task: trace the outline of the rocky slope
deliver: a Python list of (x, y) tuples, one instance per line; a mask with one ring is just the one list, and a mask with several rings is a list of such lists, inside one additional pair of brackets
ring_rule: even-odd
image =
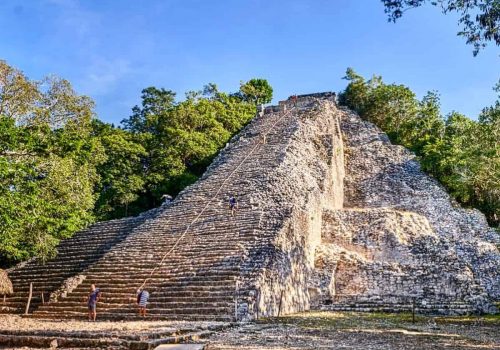
[(384, 306), (383, 310), (397, 310), (416, 300), (420, 308), (445, 313), (463, 313), (471, 311), (495, 312), (489, 300), (500, 300), (500, 256), (497, 247), (500, 242), (498, 234), (488, 226), (483, 215), (476, 210), (463, 209), (450, 197), (439, 183), (421, 170), (413, 154), (401, 146), (392, 145), (387, 137), (380, 129), (344, 108), (341, 123), (346, 155), (345, 199), (343, 211), (325, 211), (322, 231), (323, 245), (318, 248), (317, 262), (318, 272), (316, 283), (322, 286), (324, 300), (334, 304), (330, 308), (375, 310), (377, 305)]

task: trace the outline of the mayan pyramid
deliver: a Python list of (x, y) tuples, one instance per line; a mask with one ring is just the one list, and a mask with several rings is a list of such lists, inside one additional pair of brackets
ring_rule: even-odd
[[(421, 311), (449, 314), (497, 311), (491, 302), (500, 299), (500, 270), (499, 237), (478, 211), (462, 209), (436, 181), (421, 171), (414, 155), (402, 147), (393, 145), (382, 131), (350, 111), (337, 106), (333, 92), (300, 96), (263, 110), (220, 153), (200, 180), (180, 193), (172, 203), (134, 217), (98, 223), (60, 243), (57, 257), (43, 264), (35, 259), (8, 271), (16, 292), (3, 303), (2, 312), (23, 313), (27, 302), (29, 287), (33, 283), (33, 295), (29, 311), (36, 317), (62, 318), (86, 316), (87, 308), (83, 301), (93, 283), (104, 293), (98, 308), (100, 318), (127, 319), (136, 316), (135, 297), (136, 289), (143, 285), (150, 293), (149, 318), (197, 320), (244, 320), (311, 309), (400, 311), (415, 303)], [(237, 195), (239, 206), (233, 217), (228, 208), (228, 197)]]

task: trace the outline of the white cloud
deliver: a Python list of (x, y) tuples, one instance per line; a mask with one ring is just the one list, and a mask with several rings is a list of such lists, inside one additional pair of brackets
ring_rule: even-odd
[(102, 33), (106, 31), (104, 15), (90, 8), (89, 2), (78, 0), (45, 0), (46, 4), (55, 8), (53, 21), (55, 28), (54, 39), (59, 46), (61, 41), (67, 42), (65, 50), (71, 50), (72, 56), (75, 60), (72, 64), (80, 66), (76, 69), (81, 72), (81, 77), (75, 80), (75, 85), (80, 93), (92, 96), (104, 95), (112, 91), (120, 80), (131, 72), (131, 65), (128, 60), (118, 57), (114, 53), (109, 52), (107, 43), (103, 41)]
[(86, 70), (85, 78), (83, 80), (79, 85), (84, 93), (92, 95), (102, 95), (107, 93), (111, 90), (115, 88), (118, 82), (132, 72), (132, 70), (130, 62), (124, 59), (109, 59), (95, 56), (91, 61), (91, 63)]
[(94, 33), (98, 33), (101, 22), (101, 17), (97, 12), (91, 11), (83, 7), (79, 0), (46, 0), (46, 4), (54, 5), (59, 10), (56, 14), (54, 23), (58, 29), (66, 34), (78, 39), (84, 41)]

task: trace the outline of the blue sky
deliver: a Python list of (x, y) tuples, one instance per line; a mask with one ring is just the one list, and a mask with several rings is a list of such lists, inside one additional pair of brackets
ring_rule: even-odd
[(39, 79), (50, 73), (69, 79), (79, 93), (91, 96), (96, 102), (96, 110), (100, 119), (116, 123), (129, 115), (132, 106), (140, 102), (140, 89), (151, 85), (175, 90), (181, 98), (186, 90), (200, 90), (205, 83), (214, 82), (224, 91), (237, 91), (240, 81), (256, 77), (267, 78), (275, 89), (275, 101), (295, 94), (342, 89), (346, 85), (342, 77), (349, 65), (364, 76), (379, 74), (388, 82), (402, 83), (409, 86), (421, 96), (428, 90), (437, 90), (441, 93), (443, 112), (456, 110), (475, 118), (483, 106), (493, 104), (496, 94), (491, 90), (499, 77), (500, 60), (498, 47), (491, 45), (474, 58), (470, 47), (456, 34), (458, 27), (455, 16), (445, 16), (431, 6), (410, 11), (396, 24), (388, 23), (380, 0), (141, 0), (1, 0), (0, 5), (0, 58), (22, 70), (31, 78)]

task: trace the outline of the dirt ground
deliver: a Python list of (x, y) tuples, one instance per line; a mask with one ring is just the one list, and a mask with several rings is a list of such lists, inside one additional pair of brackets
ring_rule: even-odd
[(230, 325), (222, 322), (211, 322), (165, 321), (155, 320), (117, 321), (99, 320), (95, 323), (82, 320), (54, 320), (27, 318), (16, 315), (0, 315), (0, 349), (21, 349), (44, 348), (71, 349), (115, 349), (124, 350), (133, 347), (137, 349), (141, 349), (148, 345), (153, 346), (157, 341), (169, 343), (189, 341), (200, 338), (205, 338)]
[(412, 324), (412, 316), (408, 314), (378, 314), (327, 312), (310, 312), (291, 316), (265, 320), (220, 332), (209, 339), (207, 349), (214, 350), (239, 349), (251, 350), (272, 349), (336, 349), (391, 350), (420, 349), (424, 350), (479, 349), (500, 349), (500, 316), (472, 317), (451, 317), (445, 318), (417, 317), (416, 322)]
[(168, 321), (154, 321), (150, 320), (140, 321), (121, 321), (97, 320), (97, 322), (89, 322), (85, 320), (51, 320), (30, 318), (26, 318), (16, 315), (0, 315), (0, 333), (3, 331), (19, 331), (42, 332), (46, 331), (73, 332), (83, 331), (88, 332), (92, 332), (95, 334), (106, 333), (119, 336), (134, 333), (144, 333), (176, 331), (180, 329), (191, 329), (204, 328), (215, 325), (222, 325), (225, 323), (219, 322), (210, 322)]
[[(114, 337), (136, 337), (145, 339), (163, 334), (205, 330), (217, 326), (222, 327), (209, 333), (209, 337), (196, 340), (196, 342), (205, 343), (207, 350), (219, 350), (238, 349), (242, 350), (317, 349), (403, 350), (410, 349), (429, 350), (500, 349), (500, 316), (470, 317), (429, 317), (417, 316), (415, 324), (410, 314), (391, 314), (324, 312), (308, 312), (285, 317), (264, 319), (255, 322), (234, 326), (205, 322), (132, 321), (118, 322), (103, 321), (92, 323), (81, 321), (52, 321), (24, 318), (17, 316), (0, 316), (0, 333), (11, 332), (43, 333), (57, 330), (67, 336), (75, 332), (88, 332), (99, 338)], [(27, 347), (20, 347), (16, 349), (30, 349)]]

